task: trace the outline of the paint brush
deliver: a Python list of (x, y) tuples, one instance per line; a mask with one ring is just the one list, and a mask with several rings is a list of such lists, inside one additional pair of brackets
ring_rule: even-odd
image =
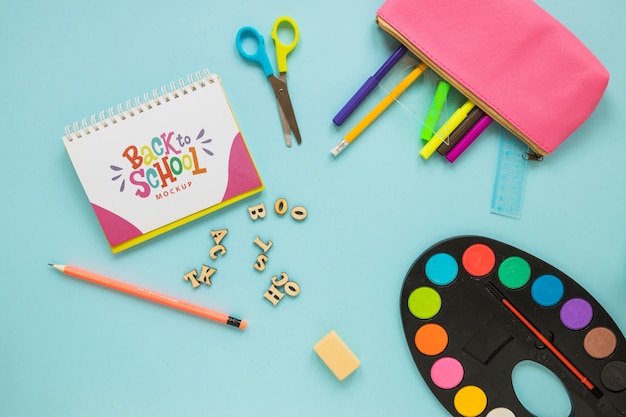
[(577, 369), (571, 361), (566, 357), (515, 307), (492, 282), (488, 282), (485, 286), (488, 292), (501, 302), (517, 319), (521, 321), (524, 326), (529, 330), (556, 356), (558, 360), (572, 372), (578, 380), (598, 398), (602, 397), (602, 392), (589, 381), (589, 379)]

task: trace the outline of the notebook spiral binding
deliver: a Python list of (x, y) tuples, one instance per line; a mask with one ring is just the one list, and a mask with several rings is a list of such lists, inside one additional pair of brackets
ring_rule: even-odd
[(171, 82), (169, 86), (162, 86), (160, 93), (157, 88), (151, 92), (145, 93), (143, 97), (136, 97), (134, 101), (129, 100), (109, 109), (93, 115), (89, 118), (85, 118), (65, 127), (65, 139), (71, 141), (90, 134), (139, 114), (176, 99), (182, 96), (216, 82), (217, 75), (211, 74), (206, 68), (203, 75), (201, 71), (188, 75), (187, 80), (181, 78), (177, 82)]

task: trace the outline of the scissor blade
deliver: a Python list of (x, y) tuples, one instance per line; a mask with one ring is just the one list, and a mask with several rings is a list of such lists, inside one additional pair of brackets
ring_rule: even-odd
[(291, 147), (292, 143), (291, 133), (291, 129), (289, 125), (289, 123), (279, 102), (278, 104), (278, 110), (280, 118), (283, 131), (283, 133), (285, 141), (287, 147)]
[(284, 72), (283, 74), (282, 72), (280, 78), (273, 76), (268, 77), (274, 91), (279, 107), (282, 111), (281, 118), (286, 121), (289, 129), (293, 132), (297, 142), (299, 145), (301, 142), (301, 137), (288, 91)]

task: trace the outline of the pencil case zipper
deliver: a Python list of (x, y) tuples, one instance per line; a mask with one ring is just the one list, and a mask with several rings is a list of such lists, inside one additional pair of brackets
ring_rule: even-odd
[(579, 128), (596, 109), (609, 83), (610, 73), (588, 47), (560, 22), (531, 0), (504, 1), (500, 0), (462, 0), (451, 2), (436, 0), (386, 0), (376, 13), (377, 21), (381, 28), (399, 41), (428, 66), (497, 122), (527, 144), (534, 153), (542, 157), (551, 153)]
[(462, 94), (471, 101), (493, 119), (520, 139), (530, 148), (533, 154), (528, 154), (528, 159), (535, 160), (540, 160), (547, 154), (522, 132), (514, 126), (506, 119), (473, 93), (461, 83), (447, 73), (430, 59), (397, 31), (382, 18), (378, 15), (377, 20), (379, 27), (403, 44), (412, 53), (442, 78), (449, 83)]

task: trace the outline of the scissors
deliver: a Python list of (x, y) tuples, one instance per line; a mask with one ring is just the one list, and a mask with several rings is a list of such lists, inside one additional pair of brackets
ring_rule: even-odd
[[(242, 27), (238, 32), (236, 36), (236, 45), (239, 52), (245, 59), (255, 62), (261, 65), (264, 73), (271, 85), (277, 101), (279, 113), (282, 125), (285, 142), (288, 147), (292, 146), (291, 132), (293, 131), (295, 137), (298, 144), (301, 144), (301, 138), (288, 90), (286, 78), (287, 66), (286, 57), (295, 47), (299, 39), (299, 31), (298, 27), (293, 19), (287, 16), (282, 16), (277, 19), (274, 24), (271, 36), (275, 43), (279, 77), (275, 77), (264, 43), (264, 38), (256, 29), (249, 26)], [(290, 44), (286, 45), (279, 40), (278, 33), (278, 29), (281, 24), (285, 24), (290, 26), (294, 35), (294, 39)], [(242, 42), (245, 37), (250, 37), (255, 39), (258, 44), (256, 51), (252, 53), (247, 52), (243, 47)]]

